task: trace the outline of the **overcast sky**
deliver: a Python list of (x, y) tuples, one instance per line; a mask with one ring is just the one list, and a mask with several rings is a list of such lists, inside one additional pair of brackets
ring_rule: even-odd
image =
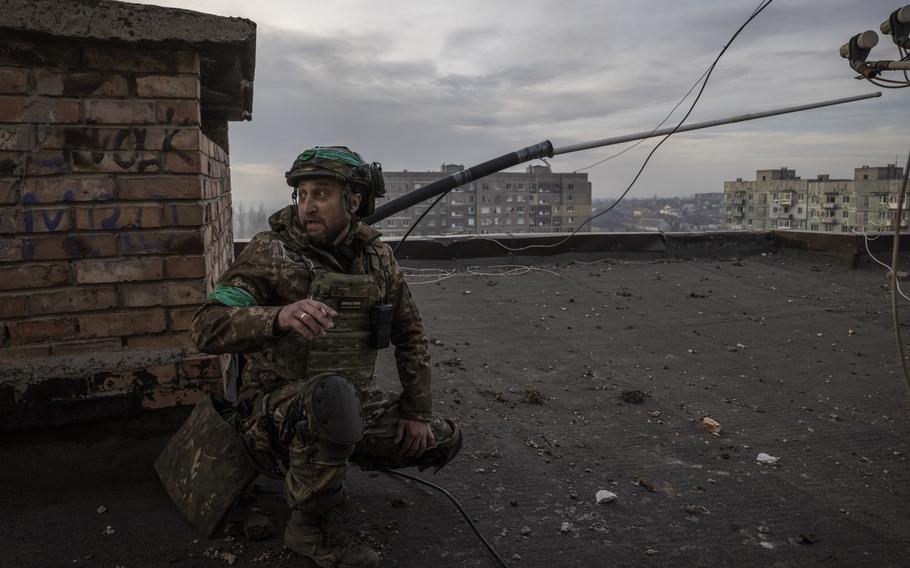
[[(253, 122), (230, 124), (234, 200), (282, 200), (288, 194), (282, 175), (298, 152), (314, 145), (346, 144), (389, 170), (435, 170), (444, 162), (471, 165), (548, 138), (555, 146), (652, 129), (701, 75), (725, 43), (759, 3), (755, 0), (687, 0), (483, 1), (419, 2), (403, 1), (170, 0), (147, 2), (252, 19), (258, 26)], [(852, 167), (904, 161), (910, 139), (905, 133), (910, 90), (885, 90), (883, 98), (674, 136), (660, 148), (631, 195), (673, 195), (722, 190), (724, 179), (754, 179), (755, 170), (788, 166), (804, 178), (827, 172), (833, 177), (852, 177)], [(871, 92), (879, 88), (858, 80), (836, 50), (853, 34), (873, 28), (904, 3), (899, 0), (776, 0), (739, 36), (721, 60), (689, 122)], [(631, 180), (652, 144), (646, 143), (589, 171), (595, 197), (616, 197)], [(622, 149), (622, 145), (557, 157), (550, 161), (556, 171), (574, 171)], [(898, 51), (889, 37), (883, 37), (870, 59), (895, 59)]]

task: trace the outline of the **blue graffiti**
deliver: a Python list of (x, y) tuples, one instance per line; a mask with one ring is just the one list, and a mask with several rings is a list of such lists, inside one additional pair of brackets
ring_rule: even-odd
[(110, 216), (102, 220), (101, 223), (102, 228), (106, 230), (111, 230), (117, 228), (118, 223), (121, 215), (121, 209), (118, 207), (114, 207)]

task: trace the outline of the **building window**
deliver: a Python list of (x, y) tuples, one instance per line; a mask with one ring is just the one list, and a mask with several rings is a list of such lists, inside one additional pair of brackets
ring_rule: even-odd
[(843, 218), (848, 218), (849, 216), (849, 212), (845, 210), (842, 215)]
[(842, 198), (842, 203), (849, 203), (850, 201), (850, 196), (848, 195), (844, 195)]

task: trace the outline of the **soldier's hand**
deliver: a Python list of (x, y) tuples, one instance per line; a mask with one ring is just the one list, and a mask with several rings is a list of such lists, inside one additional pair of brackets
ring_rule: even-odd
[(417, 420), (399, 419), (398, 426), (398, 432), (395, 439), (395, 443), (400, 446), (399, 452), (402, 456), (409, 457), (420, 457), (426, 450), (435, 446), (435, 440), (430, 423)]
[(333, 319), (338, 313), (322, 302), (310, 299), (306, 299), (284, 306), (280, 311), (277, 318), (277, 325), (282, 331), (295, 330), (308, 339), (325, 335), (325, 330), (334, 328)]

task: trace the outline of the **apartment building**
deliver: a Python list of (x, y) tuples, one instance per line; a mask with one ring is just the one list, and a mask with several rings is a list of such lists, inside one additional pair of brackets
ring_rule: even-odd
[[(872, 231), (886, 229), (892, 224), (897, 206), (897, 198), (904, 169), (888, 163), (885, 167), (862, 166), (854, 169), (854, 179), (832, 179), (826, 174), (820, 174), (814, 179), (800, 179), (795, 171), (785, 167), (774, 170), (757, 170), (755, 180), (724, 181), (724, 227), (730, 229), (755, 230), (789, 229), (826, 232)], [(910, 224), (910, 214), (902, 218), (902, 228)], [(905, 210), (910, 208), (906, 203)]]
[[(590, 217), (592, 209), (591, 186), (586, 173), (555, 173), (546, 165), (530, 165), (522, 172), (500, 172), (451, 190), (428, 214), (411, 234), (420, 235), (569, 232)], [(427, 185), (464, 168), (461, 164), (443, 164), (438, 171), (384, 171), (387, 195), (377, 201), (377, 206)], [(379, 222), (376, 227), (389, 236), (403, 236), (431, 204), (433, 200), (427, 200)], [(582, 230), (590, 232), (590, 225)]]

